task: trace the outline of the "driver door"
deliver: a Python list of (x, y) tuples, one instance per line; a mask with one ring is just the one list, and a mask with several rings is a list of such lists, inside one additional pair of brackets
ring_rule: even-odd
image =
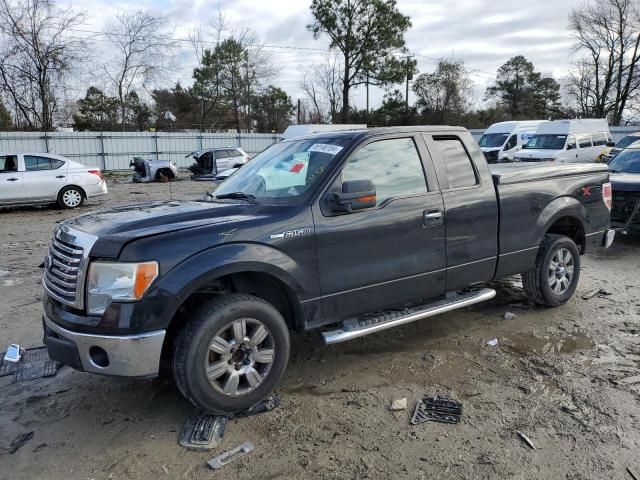
[[(432, 163), (421, 137), (406, 135), (373, 139), (351, 154), (328, 190), (313, 210), (317, 245), (319, 277), (324, 321), (337, 321), (373, 311), (386, 309), (425, 300), (443, 293), (445, 284), (445, 246), (444, 209), (442, 195), (438, 188)], [(333, 212), (326, 201), (332, 191), (341, 191), (343, 181), (369, 180), (374, 183), (376, 191), (376, 204), (372, 207), (347, 213)]]
[(26, 198), (24, 187), (24, 172), (18, 170), (18, 155), (0, 155), (0, 203), (17, 203), (24, 202)]

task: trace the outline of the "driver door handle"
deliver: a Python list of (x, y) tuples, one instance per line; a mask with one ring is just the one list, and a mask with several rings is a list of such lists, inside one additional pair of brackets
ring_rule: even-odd
[(423, 222), (424, 226), (437, 226), (443, 224), (443, 212), (440, 210), (425, 210), (423, 213)]
[(14, 181), (18, 181), (20, 179), (16, 178), (8, 178), (7, 181), (14, 182)]

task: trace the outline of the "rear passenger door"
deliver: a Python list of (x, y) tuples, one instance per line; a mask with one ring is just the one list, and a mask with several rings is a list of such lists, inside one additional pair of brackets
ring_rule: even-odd
[(24, 155), (25, 171), (24, 178), (25, 192), (27, 200), (55, 200), (59, 191), (67, 182), (67, 171), (68, 167), (64, 161), (43, 156), (28, 155)]
[[(322, 314), (325, 320), (338, 321), (365, 313), (427, 300), (444, 292), (445, 272), (444, 228), (442, 223), (443, 203), (432, 164), (420, 135), (405, 134), (368, 140), (349, 156), (330, 186), (313, 208), (318, 257), (318, 266), (322, 300)], [(332, 191), (342, 191), (342, 181), (371, 180), (376, 186), (376, 205), (366, 209), (345, 213), (332, 212), (325, 202)]]
[(593, 162), (596, 156), (594, 152), (592, 141), (590, 133), (581, 133), (576, 135), (577, 142), (579, 146), (578, 161), (581, 162)]
[[(494, 276), (498, 249), (498, 209), (496, 195), (491, 175), (485, 163), (476, 166), (467, 147), (474, 148), (470, 138), (465, 142), (457, 135), (430, 135), (425, 137), (436, 166), (439, 183), (442, 189), (445, 210), (446, 252), (447, 275), (446, 290), (453, 291), (477, 283), (488, 281)], [(480, 159), (479, 152), (474, 151), (473, 156)]]

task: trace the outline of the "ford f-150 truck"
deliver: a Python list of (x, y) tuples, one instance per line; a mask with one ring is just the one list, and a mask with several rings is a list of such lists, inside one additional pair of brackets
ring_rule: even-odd
[(291, 333), (321, 328), (326, 344), (340, 342), (484, 301), (496, 295), (486, 282), (521, 273), (524, 287), (534, 302), (551, 307), (565, 303), (573, 295), (580, 277), (580, 255), (614, 241), (610, 227), (611, 189), (606, 165), (502, 164), (491, 172), (480, 149), (466, 129), (450, 127), (404, 127), (318, 133), (273, 144), (201, 201), (166, 201), (98, 211), (63, 222), (56, 227), (45, 262), (43, 316), (46, 342), (51, 358), (83, 371), (114, 376), (153, 377), (163, 364), (171, 365), (177, 385), (187, 399), (206, 411), (222, 414), (238, 411), (257, 403), (277, 386), (287, 366)]

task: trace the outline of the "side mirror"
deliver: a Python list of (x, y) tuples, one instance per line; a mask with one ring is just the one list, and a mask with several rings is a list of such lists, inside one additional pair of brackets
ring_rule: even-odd
[(613, 147), (615, 146), (615, 142), (607, 142), (606, 145), (608, 147)]
[(568, 144), (566, 148), (566, 150), (571, 150), (575, 148), (575, 145), (569, 144)]
[(350, 212), (375, 206), (377, 201), (375, 186), (373, 182), (369, 180), (353, 180), (342, 183), (342, 192), (332, 192), (330, 200), (333, 211), (346, 212)]

